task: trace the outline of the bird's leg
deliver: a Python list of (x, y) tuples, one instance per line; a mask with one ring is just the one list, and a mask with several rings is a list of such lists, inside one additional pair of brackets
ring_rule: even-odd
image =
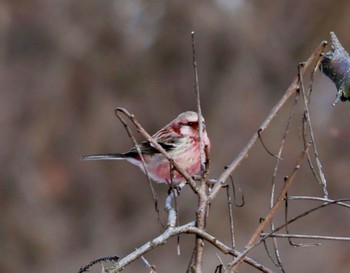
[(177, 219), (176, 210), (176, 190), (172, 187), (170, 187), (165, 202), (165, 209), (168, 214), (167, 227), (175, 227), (176, 223), (176, 217)]

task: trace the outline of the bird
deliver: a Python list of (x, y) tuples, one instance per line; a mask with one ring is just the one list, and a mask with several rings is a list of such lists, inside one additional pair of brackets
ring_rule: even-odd
[[(201, 158), (199, 130), (199, 121), (197, 113), (193, 111), (187, 111), (180, 114), (173, 120), (155, 133), (152, 137), (168, 154), (171, 158), (191, 176), (199, 174), (201, 170)], [(128, 151), (124, 153), (96, 154), (83, 156), (81, 160), (125, 160), (138, 167), (145, 173), (145, 167), (150, 178), (157, 183), (165, 183), (169, 185), (176, 185), (183, 184), (187, 181), (178, 171), (171, 171), (170, 161), (163, 156), (149, 141), (144, 141), (139, 144)], [(211, 144), (207, 134), (204, 118), (201, 117), (203, 131), (202, 136), (204, 146), (209, 154)], [(146, 164), (143, 164), (137, 149), (139, 149)]]

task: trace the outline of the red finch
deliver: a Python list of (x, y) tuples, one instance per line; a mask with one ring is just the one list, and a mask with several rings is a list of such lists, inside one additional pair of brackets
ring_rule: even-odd
[[(169, 155), (174, 160), (191, 176), (198, 174), (201, 169), (200, 148), (200, 144), (198, 128), (198, 116), (196, 112), (188, 111), (181, 114), (167, 125), (152, 136), (165, 150)], [(144, 141), (138, 145), (143, 156), (148, 173), (151, 179), (156, 182), (169, 184), (172, 182), (176, 185), (186, 181), (179, 172), (174, 171), (171, 178), (170, 165), (168, 160), (148, 141)], [(137, 166), (145, 173), (144, 167), (136, 147), (133, 147), (129, 152), (122, 153), (87, 155), (82, 158), (84, 160), (125, 160)], [(210, 146), (210, 141), (207, 135), (203, 118), (202, 117), (203, 127), (203, 142), (209, 152)]]

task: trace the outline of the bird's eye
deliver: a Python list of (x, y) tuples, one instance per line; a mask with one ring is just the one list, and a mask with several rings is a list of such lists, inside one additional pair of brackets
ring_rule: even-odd
[(188, 122), (187, 125), (192, 127), (192, 125), (193, 127), (195, 123), (193, 122)]

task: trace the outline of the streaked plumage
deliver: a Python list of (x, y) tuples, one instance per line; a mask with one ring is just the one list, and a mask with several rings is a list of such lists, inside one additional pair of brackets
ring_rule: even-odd
[[(167, 152), (175, 161), (191, 175), (199, 174), (200, 170), (200, 156), (198, 124), (198, 116), (196, 112), (188, 111), (179, 115), (179, 116), (153, 135), (153, 137)], [(161, 183), (171, 183), (170, 172), (170, 165), (167, 159), (153, 147), (150, 142), (145, 141), (139, 144), (140, 149), (145, 161), (147, 170), (152, 180)], [(144, 168), (136, 147), (133, 147), (131, 150), (125, 153), (103, 154), (89, 155), (82, 158), (84, 160), (119, 160), (123, 159), (137, 166), (144, 172)], [(203, 117), (203, 139), (204, 145), (210, 149), (210, 142), (205, 127)], [(174, 172), (172, 182), (178, 184), (185, 181), (183, 177), (178, 172)]]

